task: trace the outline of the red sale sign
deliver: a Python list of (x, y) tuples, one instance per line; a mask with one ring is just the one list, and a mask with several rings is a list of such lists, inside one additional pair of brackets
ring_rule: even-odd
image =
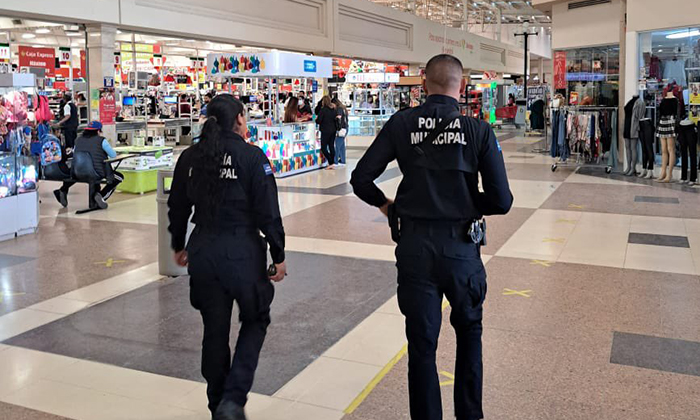
[(555, 51), (554, 54), (554, 76), (553, 74), (554, 82), (554, 89), (567, 89), (566, 70), (566, 51)]
[(42, 68), (46, 69), (46, 75), (52, 77), (54, 76), (56, 63), (55, 48), (38, 48), (23, 46), (19, 46), (19, 67), (29, 67)]

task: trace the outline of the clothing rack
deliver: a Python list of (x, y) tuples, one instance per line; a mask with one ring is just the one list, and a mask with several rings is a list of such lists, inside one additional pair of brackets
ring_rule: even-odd
[[(610, 125), (606, 127), (610, 132), (610, 146), (607, 152), (604, 152), (601, 147), (597, 150), (596, 163), (600, 165), (606, 153), (608, 154), (605, 172), (609, 174), (618, 166), (617, 157), (617, 134), (617, 130), (620, 125), (618, 107), (604, 106), (570, 105), (551, 109), (553, 134), (551, 142), (557, 141), (557, 144), (561, 145), (559, 137), (563, 135), (565, 148), (561, 150), (553, 144), (551, 150), (552, 156), (555, 160), (551, 168), (554, 173), (560, 164), (568, 164), (569, 156), (576, 156), (576, 164), (581, 165), (584, 154), (580, 142), (576, 142), (574, 150), (570, 149), (570, 144), (568, 128), (568, 114), (572, 113), (577, 114), (599, 113), (602, 111), (611, 113), (613, 119), (609, 121)], [(590, 140), (596, 140), (596, 145), (601, 146), (602, 135), (600, 138), (589, 137)], [(596, 133), (600, 128), (601, 121), (599, 117), (595, 122)], [(557, 121), (554, 120), (555, 112), (564, 113), (558, 116)], [(590, 127), (586, 127), (585, 130), (590, 130)], [(563, 121), (559, 118), (565, 118)], [(553, 130), (557, 130), (556, 134)]]

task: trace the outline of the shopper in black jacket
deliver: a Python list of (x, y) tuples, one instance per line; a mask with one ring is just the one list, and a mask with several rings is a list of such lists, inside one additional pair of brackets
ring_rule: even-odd
[(335, 139), (337, 130), (336, 119), (336, 111), (330, 97), (326, 95), (322, 100), (322, 106), (318, 114), (316, 121), (321, 132), (321, 150), (325, 158), (329, 165), (327, 169), (334, 169), (335, 155)]

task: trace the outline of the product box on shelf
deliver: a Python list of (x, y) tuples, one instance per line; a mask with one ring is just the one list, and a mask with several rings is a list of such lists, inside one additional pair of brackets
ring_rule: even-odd
[(314, 122), (308, 123), (296, 123), (272, 125), (252, 124), (248, 127), (250, 135), (249, 142), (261, 148), (270, 161), (276, 177), (286, 176), (320, 167), (322, 160), (320, 152), (320, 146)]
[(119, 147), (114, 149), (119, 153), (137, 154), (138, 156), (123, 160), (119, 169), (136, 170), (150, 170), (159, 168), (172, 166), (174, 161), (173, 156), (173, 149), (169, 147)]

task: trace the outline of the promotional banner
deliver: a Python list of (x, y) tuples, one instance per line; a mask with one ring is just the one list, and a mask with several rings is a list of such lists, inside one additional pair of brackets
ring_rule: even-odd
[(554, 54), (554, 76), (553, 74), (554, 82), (554, 89), (567, 89), (566, 68), (566, 51), (555, 51)]
[(212, 76), (246, 77), (257, 76), (279, 76), (294, 77), (327, 78), (332, 77), (332, 58), (311, 56), (302, 54), (282, 52), (258, 53), (249, 53), (224, 54), (218, 53), (209, 54), (207, 58), (207, 75)]
[(0, 43), (0, 61), (3, 61), (10, 60), (11, 56), (10, 44), (4, 44)]
[(87, 74), (86, 69), (86, 51), (81, 49), (80, 54), (80, 69), (81, 77), (86, 77)]
[(71, 49), (62, 47), (60, 48), (59, 49), (59, 61), (62, 63), (71, 61)]
[(116, 109), (115, 100), (114, 88), (102, 88), (100, 90), (99, 109), (100, 121), (103, 125), (107, 125), (114, 124), (115, 122)]
[(55, 48), (38, 48), (23, 46), (19, 46), (19, 67), (29, 67), (44, 68), (46, 71), (46, 76), (52, 77), (55, 73)]

